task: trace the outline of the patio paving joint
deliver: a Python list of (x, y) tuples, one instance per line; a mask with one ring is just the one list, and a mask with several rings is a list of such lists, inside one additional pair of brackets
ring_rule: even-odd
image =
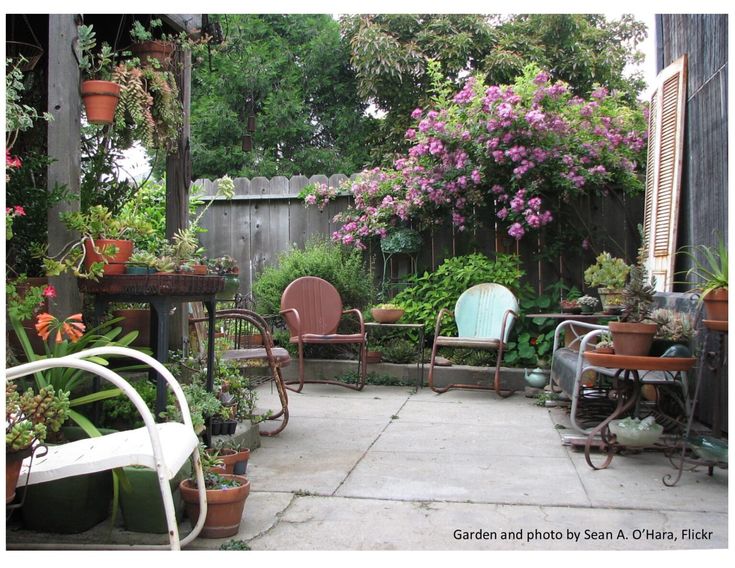
[[(331, 494), (333, 496), (337, 496), (336, 494), (350, 477), (352, 473), (359, 465), (368, 453), (392, 423), (394, 419), (392, 417), (378, 433), (361, 455), (347, 472), (346, 474)], [(414, 396), (415, 392), (409, 391), (408, 395), (393, 416), (399, 417), (401, 412), (412, 397)]]

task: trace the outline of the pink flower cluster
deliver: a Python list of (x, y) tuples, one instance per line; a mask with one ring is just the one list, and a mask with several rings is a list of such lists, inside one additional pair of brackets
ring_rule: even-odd
[(338, 189), (323, 183), (314, 183), (305, 186), (299, 194), (299, 197), (304, 200), (305, 206), (317, 205), (320, 210), (323, 210), (339, 193)]
[[(556, 218), (549, 205), (564, 202), (579, 194), (594, 192), (605, 195), (611, 188), (632, 193), (643, 190), (637, 173), (645, 159), (646, 134), (643, 113), (634, 113), (604, 87), (597, 88), (588, 100), (573, 96), (567, 85), (560, 82), (552, 83), (547, 72), (529, 68), (516, 84), (508, 86), (485, 86), (479, 78), (471, 77), (446, 106), (427, 110), (417, 108), (410, 114), (415, 123), (404, 135), (411, 144), (407, 154), (396, 159), (392, 168), (365, 171), (351, 186), (355, 206), (336, 217), (343, 225), (332, 237), (346, 244), (364, 247), (366, 238), (384, 235), (389, 227), (409, 221), (420, 228), (444, 223), (448, 218), (461, 231), (471, 223), (489, 222), (481, 213), (490, 208), (511, 237), (518, 239), (551, 223)], [(314, 204), (319, 201), (316, 195), (309, 200)]]

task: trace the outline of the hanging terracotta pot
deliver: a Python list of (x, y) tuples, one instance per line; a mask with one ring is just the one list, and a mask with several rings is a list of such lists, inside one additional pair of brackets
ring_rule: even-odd
[(646, 356), (649, 354), (653, 340), (658, 328), (657, 324), (649, 323), (609, 322), (609, 329), (612, 336), (614, 350), (616, 355), (638, 356)]
[(106, 247), (114, 245), (117, 249), (117, 253), (108, 258), (103, 270), (105, 276), (110, 275), (120, 275), (125, 273), (126, 267), (125, 263), (129, 260), (133, 251), (133, 242), (129, 240), (107, 239), (96, 239), (93, 246), (91, 239), (88, 238), (84, 240), (85, 253), (84, 266), (88, 270), (94, 262), (105, 262), (102, 256), (95, 251), (95, 247), (100, 250)]
[(112, 124), (116, 108), (119, 101), (121, 88), (119, 84), (109, 81), (89, 80), (83, 82), (81, 86), (81, 94), (85, 107), (88, 122), (95, 124)]
[(172, 41), (152, 40), (133, 44), (130, 48), (133, 54), (137, 56), (143, 65), (150, 63), (151, 60), (157, 60), (161, 66), (166, 67), (170, 65), (171, 59), (176, 46)]

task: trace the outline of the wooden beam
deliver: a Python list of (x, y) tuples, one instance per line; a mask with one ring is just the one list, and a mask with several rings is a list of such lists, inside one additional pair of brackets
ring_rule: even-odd
[[(77, 16), (69, 14), (49, 14), (48, 86), (48, 111), (54, 118), (48, 122), (48, 155), (54, 160), (47, 168), (49, 192), (56, 184), (65, 185), (73, 199), (60, 202), (51, 207), (48, 212), (48, 232), (49, 254), (58, 254), (65, 244), (79, 238), (78, 234), (68, 231), (59, 220), (59, 213), (66, 211), (78, 211), (80, 206), (79, 196), (80, 188), (80, 131), (81, 99), (79, 91), (79, 81), (80, 73), (74, 50), (77, 38)], [(57, 298), (50, 311), (61, 318), (81, 311), (81, 300), (75, 278), (69, 274), (58, 277), (50, 278), (50, 283), (56, 287)]]
[[(177, 152), (167, 155), (166, 164), (166, 237), (170, 239), (177, 230), (188, 226), (188, 211), (189, 189), (191, 181), (190, 130), (191, 94), (191, 52), (187, 50), (177, 50), (175, 73), (183, 109), (183, 117), (181, 133), (177, 142)], [(177, 349), (181, 348), (183, 340), (187, 335), (188, 317), (182, 304), (176, 310), (172, 318), (170, 329), (170, 346)]]

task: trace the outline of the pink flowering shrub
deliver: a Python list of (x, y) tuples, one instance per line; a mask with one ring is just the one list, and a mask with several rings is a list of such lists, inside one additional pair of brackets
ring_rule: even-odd
[(323, 183), (313, 183), (305, 186), (298, 195), (299, 198), (304, 200), (305, 206), (310, 206), (317, 205), (320, 210), (324, 209), (328, 203), (339, 195), (340, 190)]
[[(336, 240), (363, 248), (366, 237), (383, 236), (389, 226), (409, 221), (420, 228), (445, 223), (447, 218), (462, 232), (471, 222), (492, 226), (497, 222), (512, 237), (518, 240), (573, 211), (567, 204), (584, 195), (606, 195), (610, 192), (637, 194), (645, 189), (640, 174), (644, 170), (646, 145), (644, 110), (633, 110), (616, 95), (600, 86), (587, 101), (575, 96), (564, 82), (550, 82), (548, 74), (531, 65), (512, 86), (487, 86), (477, 77), (469, 77), (460, 91), (453, 95), (447, 93), (446, 83), (435, 89), (434, 109), (414, 109), (411, 115), (416, 122), (405, 134), (411, 145), (407, 154), (395, 160), (393, 168), (366, 171), (351, 185), (355, 206), (337, 216), (344, 224), (332, 237)], [(566, 217), (565, 225), (574, 226), (575, 222)]]

